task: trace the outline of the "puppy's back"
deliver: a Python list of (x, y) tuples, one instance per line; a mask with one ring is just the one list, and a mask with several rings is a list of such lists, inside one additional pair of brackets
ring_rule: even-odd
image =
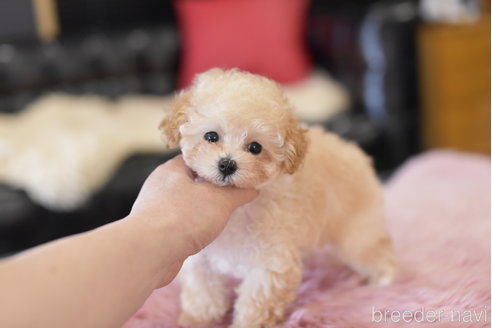
[[(354, 143), (342, 139), (333, 133), (326, 132), (321, 128), (316, 127), (308, 129), (309, 144), (304, 163), (295, 177), (296, 185), (304, 189), (306, 194), (311, 194), (307, 200), (315, 211), (313, 220), (320, 220), (317, 225), (326, 227), (326, 236), (320, 239), (334, 239), (340, 230), (352, 220), (365, 219), (369, 221), (385, 221), (382, 215), (382, 196), (381, 187), (372, 165), (372, 160)], [(370, 211), (377, 212), (373, 217), (360, 218)], [(380, 225), (380, 222), (373, 222), (372, 224)]]

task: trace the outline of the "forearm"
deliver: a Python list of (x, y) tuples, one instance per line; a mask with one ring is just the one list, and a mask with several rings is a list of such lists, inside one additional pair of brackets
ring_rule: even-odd
[[(256, 191), (214, 186), (208, 183), (195, 183), (193, 173), (187, 169), (182, 159), (177, 157), (156, 168), (144, 184), (132, 208), (131, 216), (93, 231), (59, 240), (7, 259), (0, 261), (0, 327), (118, 327), (142, 305), (145, 300), (156, 287), (166, 284), (172, 280), (186, 257), (198, 251), (216, 238), (225, 225), (232, 210), (256, 197)], [(194, 201), (194, 206), (189, 206), (190, 199)]]
[(8, 327), (118, 327), (134, 313), (156, 287), (161, 284), (167, 273), (169, 281), (179, 268), (182, 260), (171, 253), (177, 241), (170, 227), (163, 224), (148, 221), (144, 218), (127, 218), (93, 231), (59, 240), (16, 256), (0, 264), (0, 325)]

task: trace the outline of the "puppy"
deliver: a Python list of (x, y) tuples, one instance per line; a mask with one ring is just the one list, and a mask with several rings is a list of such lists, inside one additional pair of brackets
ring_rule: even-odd
[(302, 256), (326, 243), (331, 243), (341, 259), (371, 282), (378, 284), (388, 284), (395, 274), (393, 250), (384, 221), (381, 190), (369, 158), (356, 146), (318, 128), (306, 129), (300, 126), (282, 90), (276, 83), (263, 77), (236, 70), (213, 69), (197, 76), (191, 87), (177, 95), (160, 127), (169, 147), (180, 146), (185, 162), (200, 178), (220, 186), (230, 185), (242, 188), (255, 188), (261, 192), (256, 200), (235, 210), (223, 233), (201, 252), (187, 259), (180, 274), (182, 284), (180, 325), (199, 326), (220, 320), (231, 306), (225, 276), (230, 275), (242, 279), (234, 309), (233, 328), (272, 327), (283, 318), (286, 306), (294, 299), (296, 289), (302, 279)]

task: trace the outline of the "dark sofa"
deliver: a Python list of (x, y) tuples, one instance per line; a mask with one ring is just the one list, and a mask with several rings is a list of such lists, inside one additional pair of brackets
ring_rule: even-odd
[[(42, 44), (26, 34), (22, 36), (1, 35), (0, 44), (0, 112), (16, 112), (41, 95), (55, 91), (77, 94), (95, 93), (113, 98), (132, 93), (155, 94), (167, 94), (174, 91), (179, 61), (179, 33), (170, 2), (153, 0), (92, 0), (65, 0), (59, 2), (60, 21), (63, 33), (54, 43)], [(374, 158), (377, 170), (384, 176), (419, 148), (417, 84), (416, 80), (415, 29), (418, 22), (415, 10), (415, 0), (399, 1), (313, 1), (310, 9), (307, 41), (316, 65), (327, 69), (351, 91), (353, 103), (351, 109), (326, 122), (322, 122), (326, 128), (358, 143)], [(49, 210), (32, 202), (23, 190), (16, 190), (7, 185), (0, 185), (0, 254), (9, 254), (55, 238), (87, 230), (122, 217), (127, 214), (146, 176), (158, 165), (174, 155), (135, 154), (124, 162), (106, 185), (94, 195), (88, 203), (74, 211), (60, 212)], [(364, 42), (374, 42), (382, 56), (383, 66), (372, 65), (370, 55), (364, 53)], [(368, 81), (372, 78), (381, 83), (369, 85), (385, 100), (378, 106), (367, 101)], [(361, 27), (372, 29), (363, 41)]]

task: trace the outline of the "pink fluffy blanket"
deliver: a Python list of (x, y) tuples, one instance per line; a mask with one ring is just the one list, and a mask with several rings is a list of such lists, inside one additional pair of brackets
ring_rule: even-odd
[[(385, 186), (387, 220), (394, 242), (400, 267), (399, 276), (393, 284), (385, 287), (376, 287), (364, 285), (359, 277), (333, 257), (328, 247), (321, 249), (305, 260), (304, 279), (297, 292), (297, 298), (290, 308), (285, 322), (278, 326), (283, 328), (362, 327), (490, 327), (490, 160), (486, 157), (443, 151), (435, 151), (418, 156), (406, 163)], [(179, 284), (174, 282), (168, 286), (156, 291), (123, 327), (165, 328), (178, 327), (176, 322), (179, 311)], [(221, 323), (212, 327), (226, 327), (230, 321), (230, 315)]]

